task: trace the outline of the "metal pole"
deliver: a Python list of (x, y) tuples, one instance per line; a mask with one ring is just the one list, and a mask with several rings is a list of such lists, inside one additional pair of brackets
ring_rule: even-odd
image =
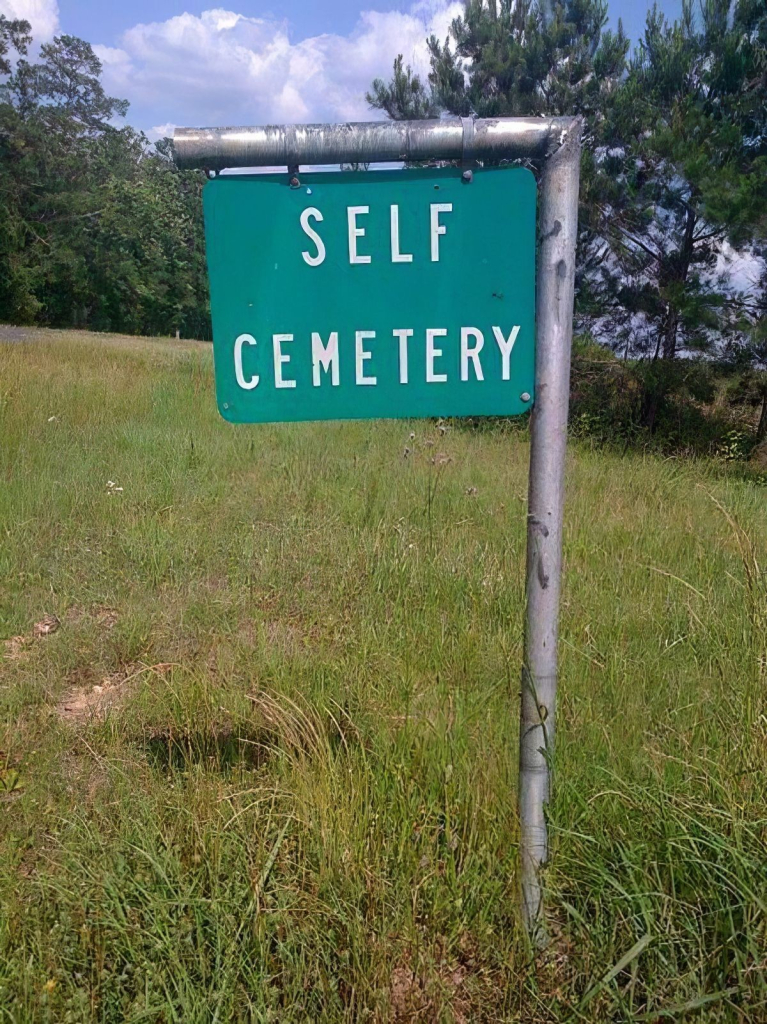
[(315, 165), (363, 162), (456, 160), (461, 161), (474, 160), (495, 162), (505, 159), (542, 159), (568, 130), (573, 118), (491, 118), (483, 119), (447, 117), (432, 120), (362, 122), (342, 124), (279, 125), (250, 127), (202, 128), (176, 128), (174, 135), (175, 158), (179, 167), (215, 170), (238, 167)]
[(519, 814), (520, 833), (521, 908), (527, 932), (537, 946), (547, 942), (543, 907), (540, 871), (548, 856), (546, 808), (550, 793), (555, 731), (558, 623), (561, 580), (564, 485), (574, 293), (574, 270), (578, 217), (581, 123), (579, 119), (572, 121), (562, 144), (544, 164), (540, 191), (538, 268), (537, 273), (536, 398), (532, 417), (527, 530), (527, 604), (520, 716)]

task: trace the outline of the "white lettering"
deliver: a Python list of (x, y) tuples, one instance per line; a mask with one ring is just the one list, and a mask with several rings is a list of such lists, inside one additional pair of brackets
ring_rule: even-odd
[(434, 370), (434, 364), (435, 358), (442, 356), (442, 349), (435, 348), (434, 343), (435, 337), (443, 337), (447, 335), (447, 329), (426, 329), (426, 380), (428, 383), (437, 382), (447, 382), (447, 374), (437, 374)]
[(245, 379), (243, 371), (242, 354), (242, 348), (244, 344), (255, 346), (257, 342), (255, 338), (249, 334), (242, 334), (236, 338), (234, 346), (234, 356), (235, 374), (238, 385), (245, 390), (250, 390), (256, 387), (259, 382), (259, 375), (254, 375), (248, 380)]
[(296, 380), (288, 380), (284, 379), (282, 369), (283, 365), (290, 362), (290, 356), (282, 353), (281, 347), (282, 343), (293, 341), (293, 334), (273, 334), (273, 341), (274, 376), (276, 388), (296, 388)]
[[(322, 332), (312, 331), (311, 336), (312, 383), (316, 389), (328, 383), (331, 387), (340, 387), (340, 331), (329, 331), (325, 341)], [(448, 328), (427, 328), (425, 332), (425, 381), (430, 384), (447, 382), (451, 374), (453, 348), (441, 341), (451, 335)], [(486, 336), (479, 327), (460, 327), (460, 366), (460, 381), (484, 381), (488, 356), (483, 360), (481, 355), (485, 348)], [(247, 357), (247, 369), (244, 364), (243, 354), (245, 347), (256, 349), (257, 339), (253, 334), (243, 333), (236, 337), (233, 347), (234, 368), (237, 387), (249, 391), (259, 386), (260, 375), (250, 370), (259, 367), (254, 355)], [(294, 334), (276, 334), (272, 334), (274, 384), (276, 389), (295, 388), (299, 385), (294, 372), (291, 378), (292, 351), (284, 347), (295, 340)], [(375, 357), (375, 349), (369, 347), (369, 342), (378, 336), (375, 330), (357, 330), (355, 334), (355, 379), (358, 386), (376, 386), (379, 378), (368, 364)], [(508, 336), (500, 326), (491, 327), (501, 357), (501, 377), (504, 382), (511, 380), (511, 357), (521, 329), (520, 325), (511, 326)], [(397, 346), (399, 384), (410, 384), (409, 366), (410, 342), (415, 333), (414, 328), (393, 328), (392, 336)], [(444, 368), (438, 362), (447, 358)]]
[(331, 332), (326, 347), (323, 343), (319, 333), (313, 331), (312, 336), (313, 384), (316, 388), (320, 386), (320, 368), (326, 372), (330, 370), (332, 386), (339, 386), (339, 367), (338, 332)]
[(413, 254), (401, 253), (400, 249), (399, 228), (399, 207), (396, 205), (391, 205), (390, 209), (391, 227), (391, 251), (393, 263), (408, 263), (413, 261)]
[(408, 384), (408, 338), (413, 336), (413, 329), (393, 329), (393, 335), (399, 338), (399, 379), (401, 384)]
[(430, 209), (431, 258), (432, 263), (440, 260), (439, 243), (439, 236), (446, 234), (447, 229), (445, 225), (441, 225), (439, 221), (439, 214), (445, 212), (452, 212), (453, 208), (452, 203), (445, 203), (441, 204), (431, 204)]
[(369, 214), (369, 206), (353, 206), (347, 208), (348, 228), (349, 260), (350, 264), (368, 264), (372, 261), (370, 255), (357, 255), (357, 238), (365, 236), (366, 232), (364, 228), (358, 227), (356, 219), (358, 215)]
[(325, 246), (322, 240), (315, 230), (310, 226), (308, 222), (311, 217), (315, 218), (318, 222), (323, 222), (323, 215), (317, 208), (309, 207), (302, 212), (300, 218), (300, 223), (302, 228), (307, 235), (314, 243), (317, 249), (317, 255), (313, 256), (307, 251), (302, 252), (303, 258), (308, 265), (313, 266), (318, 266), (324, 261), (326, 254)]
[(502, 331), (499, 327), (495, 326), (493, 328), (494, 335), (502, 356), (502, 380), (510, 380), (510, 356), (521, 326), (514, 326), (507, 340), (505, 339)]
[[(479, 354), (484, 346), (484, 338), (482, 333), (479, 329), (472, 327), (462, 327), (461, 332), (461, 381), (469, 381), (469, 360), (472, 359), (476, 379), (480, 381), (484, 380)], [(470, 348), (469, 343), (470, 336), (474, 338), (476, 344)]]
[(363, 340), (375, 337), (375, 331), (356, 331), (356, 385), (377, 385), (377, 376), (365, 376), (364, 367), (364, 363), (372, 357), (372, 353), (363, 347)]

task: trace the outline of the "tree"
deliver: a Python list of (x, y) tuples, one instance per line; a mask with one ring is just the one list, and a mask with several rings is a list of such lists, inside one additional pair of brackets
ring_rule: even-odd
[[(88, 43), (71, 36), (60, 36), (42, 47), (38, 63), (18, 60), (0, 95), (0, 190), (0, 319), (147, 333), (209, 333), (200, 205), (201, 175), (175, 169), (167, 140), (152, 147), (142, 133), (113, 122), (127, 113), (127, 102), (107, 95), (101, 82), (101, 64)], [(23, 27), (14, 35), (24, 50)]]
[(767, 266), (760, 281), (760, 291), (755, 301), (744, 308), (743, 327), (740, 343), (731, 346), (728, 355), (733, 373), (733, 380), (729, 389), (729, 397), (733, 402), (755, 406), (759, 411), (754, 440), (757, 445), (767, 440)]
[(569, 0), (552, 4), (526, 0), (467, 0), (463, 16), (455, 20), (450, 28), (454, 43), (452, 50), (448, 39), (442, 46), (433, 36), (429, 43), (432, 59), (431, 83), (441, 105), (450, 111), (482, 117), (585, 114), (588, 118), (599, 112), (602, 94), (610, 91), (623, 70), (628, 44), (620, 24), (617, 33), (604, 32), (608, 9), (605, 0)]
[(36, 64), (20, 61), (10, 87), (15, 93), (19, 109), (33, 109), (39, 118), (55, 130), (65, 130), (78, 136), (102, 134), (113, 129), (111, 124), (112, 118), (125, 116), (128, 109), (128, 101), (107, 96), (100, 81), (102, 65), (89, 43), (76, 37), (63, 35), (41, 47), (41, 62)]
[[(432, 64), (427, 85), (397, 60), (390, 84), (377, 81), (367, 99), (394, 119), (416, 117), (436, 107), (454, 114), (483, 116), (583, 114), (585, 119), (577, 280), (577, 308), (581, 324), (619, 352), (669, 361), (679, 352), (710, 352), (736, 331), (740, 313), (731, 287), (717, 271), (724, 245), (744, 246), (765, 235), (767, 192), (767, 5), (759, 0), (684, 0), (682, 17), (671, 25), (655, 7), (649, 14), (645, 34), (627, 65), (628, 42), (620, 25), (616, 33), (604, 31), (607, 12), (605, 0), (466, 0), (462, 16), (453, 21), (447, 41), (428, 40)], [(652, 422), (656, 411), (651, 400), (646, 416)], [(647, 378), (662, 380), (663, 373), (654, 371)]]
[[(729, 289), (715, 272), (725, 239), (738, 244), (763, 228), (767, 190), (767, 135), (764, 130), (764, 49), (759, 53), (759, 33), (764, 39), (765, 16), (751, 0), (736, 6), (729, 0), (705, 0), (696, 11), (691, 0), (684, 0), (682, 18), (671, 24), (654, 8), (603, 132), (603, 147), (595, 156), (585, 223), (594, 237), (604, 241), (599, 266), (594, 268), (588, 300), (595, 329), (616, 348), (670, 361), (680, 352), (711, 352), (734, 327), (735, 309)], [(648, 419), (655, 417), (651, 401)]]
[(403, 72), (401, 55), (395, 62), (393, 77), (388, 85), (377, 79), (367, 99), (374, 108), (381, 109), (394, 119), (406, 119), (427, 116), (424, 111), (444, 110), (452, 114), (480, 116), (581, 114), (595, 118), (623, 72), (628, 45), (620, 23), (617, 33), (603, 31), (607, 18), (607, 0), (569, 0), (552, 4), (536, 0), (466, 0), (463, 15), (453, 21), (448, 38), (442, 42), (433, 36), (428, 40), (431, 68), (427, 87), (409, 68)]
[(371, 107), (385, 111), (389, 118), (396, 120), (412, 120), (432, 118), (438, 115), (439, 109), (435, 101), (423, 84), (419, 76), (414, 74), (410, 66), (404, 68), (401, 54), (394, 59), (393, 76), (388, 84), (379, 78), (374, 80), (371, 91), (366, 94), (366, 99)]
[(13, 20), (7, 19), (5, 15), (0, 14), (0, 76), (5, 76), (10, 74), (12, 70), (12, 62), (7, 55), (12, 48), (20, 55), (25, 56), (32, 39), (30, 22), (21, 19)]
[(206, 332), (207, 296), (201, 218), (201, 177), (179, 172), (167, 158), (167, 140), (158, 153), (146, 153), (136, 174), (106, 177), (101, 192), (99, 217), (84, 220), (82, 246), (89, 297), (88, 319), (92, 328), (138, 334), (173, 334), (177, 330), (197, 336)]

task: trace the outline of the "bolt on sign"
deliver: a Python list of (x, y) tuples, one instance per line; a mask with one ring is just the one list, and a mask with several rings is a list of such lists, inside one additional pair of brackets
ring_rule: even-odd
[(519, 167), (476, 170), (466, 181), (458, 168), (393, 171), (301, 174), (291, 187), (285, 175), (223, 176), (208, 182), (203, 192), (214, 339), (215, 376), (219, 409), (227, 421), (246, 422), (519, 414), (530, 408), (534, 399), (536, 182), (532, 173)]

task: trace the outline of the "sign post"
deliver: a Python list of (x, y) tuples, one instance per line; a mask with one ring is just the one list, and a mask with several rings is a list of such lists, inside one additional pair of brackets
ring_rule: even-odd
[[(554, 749), (558, 623), (561, 581), (564, 484), (577, 227), (581, 123), (577, 118), (449, 118), (426, 121), (176, 130), (174, 144), (178, 166), (204, 168), (216, 178), (205, 187), (205, 211), (218, 404), (223, 416), (233, 422), (434, 416), (515, 415), (532, 407), (527, 536), (527, 605), (521, 694), (519, 762), (520, 910), (529, 936), (537, 946), (546, 943), (541, 870), (548, 857), (546, 814)], [(353, 174), (301, 174), (300, 164), (438, 161), (491, 165), (471, 172), (452, 167)], [(222, 168), (289, 167), (289, 175), (215, 176)], [(529, 170), (496, 166), (502, 161), (525, 159), (540, 167), (536, 244), (536, 188)]]
[(531, 447), (528, 497), (525, 643), (521, 690), (518, 797), (520, 828), (521, 911), (528, 933), (536, 945), (546, 944), (540, 871), (548, 858), (548, 840), (545, 814), (550, 792), (555, 733), (559, 607), (562, 571), (562, 539), (564, 508), (564, 484), (569, 396), (576, 242), (577, 238), (581, 123), (577, 121), (542, 167), (538, 228), (537, 319), (536, 354), (536, 402), (531, 422)]

